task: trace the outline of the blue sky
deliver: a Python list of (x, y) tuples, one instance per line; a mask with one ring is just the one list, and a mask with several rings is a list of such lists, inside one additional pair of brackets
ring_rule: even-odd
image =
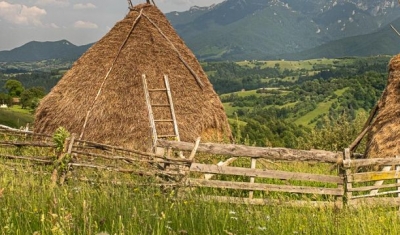
[[(21, 0), (0, 0), (0, 51), (5, 50), (9, 50), (22, 45), (30, 41), (53, 41), (66, 39), (77, 45), (82, 45), (94, 42), (98, 40), (104, 35), (114, 26), (116, 22), (124, 18), (128, 11), (128, 5), (127, 0)], [(184, 11), (193, 6), (208, 6), (224, 1), (222, 0), (154, 0), (157, 6), (165, 13), (173, 11)], [(133, 5), (146, 2), (145, 0), (132, 0)]]

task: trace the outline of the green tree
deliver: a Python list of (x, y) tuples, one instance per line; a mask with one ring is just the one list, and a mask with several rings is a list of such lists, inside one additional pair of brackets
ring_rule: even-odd
[(4, 87), (8, 92), (9, 96), (14, 97), (20, 97), (21, 94), (25, 89), (20, 81), (12, 79), (8, 80), (7, 81), (4, 86)]
[(44, 97), (45, 95), (45, 89), (42, 87), (33, 87), (23, 91), (21, 95), (21, 99), (20, 101), (23, 109), (24, 108), (29, 108), (34, 109), (38, 106), (40, 99)]

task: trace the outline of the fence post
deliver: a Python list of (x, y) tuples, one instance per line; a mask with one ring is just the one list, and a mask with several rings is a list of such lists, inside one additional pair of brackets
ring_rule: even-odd
[[(67, 138), (64, 143), (62, 152), (60, 154), (54, 164), (54, 169), (51, 177), (53, 187), (57, 182), (57, 181), (61, 184), (63, 184), (65, 180), (67, 172), (65, 172), (65, 169), (62, 169), (63, 165), (64, 158), (68, 155), (68, 157), (71, 157), (72, 150), (74, 141), (75, 141), (75, 134), (72, 134), (71, 138)], [(68, 163), (66, 163), (67, 167), (66, 169), (68, 169), (69, 168)], [(58, 171), (62, 170), (62, 172)], [(60, 175), (61, 172), (61, 177)]]
[[(251, 169), (256, 169), (256, 163), (257, 159), (255, 158), (251, 158)], [(249, 194), (249, 199), (253, 199), (253, 197), (254, 191), (250, 191)], [(254, 183), (255, 181), (255, 177), (251, 176), (253, 177), (250, 177), (250, 183)]]
[(345, 194), (345, 199), (344, 203), (347, 204), (348, 204), (352, 197), (352, 192), (350, 191), (348, 191), (352, 189), (352, 183), (349, 182), (349, 178), (350, 178), (352, 173), (351, 166), (351, 153), (349, 148), (346, 148), (344, 151), (344, 159), (347, 163), (348, 161), (348, 165), (343, 165), (344, 168), (345, 166), (345, 178), (344, 176), (345, 188), (344, 192)]

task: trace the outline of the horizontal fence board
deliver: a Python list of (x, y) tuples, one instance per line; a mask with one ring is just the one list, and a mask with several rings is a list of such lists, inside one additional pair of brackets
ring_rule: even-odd
[(23, 141), (25, 142), (19, 141), (0, 141), (0, 145), (8, 146), (21, 147), (44, 147), (55, 148), (56, 146), (55, 144), (46, 142), (35, 142)]
[(400, 206), (400, 198), (396, 197), (378, 197), (376, 198), (362, 198), (350, 200), (346, 203), (350, 206), (358, 207), (363, 206), (369, 207), (374, 206), (378, 207), (379, 206), (389, 207)]
[(353, 196), (351, 197), (355, 199), (360, 198), (364, 198), (375, 197), (394, 194), (399, 194), (400, 192), (400, 190), (395, 190), (397, 191), (390, 191), (378, 193), (370, 194), (361, 195)]
[(362, 182), (377, 181), (381, 180), (398, 179), (400, 178), (400, 171), (380, 171), (378, 172), (372, 172), (358, 173), (350, 175), (350, 177), (348, 177), (348, 181), (351, 182), (355, 183)]
[(389, 184), (377, 185), (358, 187), (354, 188), (348, 189), (349, 192), (358, 192), (374, 190), (378, 189), (391, 188), (396, 187), (400, 187), (400, 183), (395, 183), (397, 184)]
[(208, 201), (214, 201), (226, 203), (240, 204), (257, 205), (270, 205), (274, 206), (278, 205), (285, 206), (299, 207), (310, 206), (320, 208), (326, 208), (333, 207), (340, 208), (343, 206), (341, 201), (314, 201), (294, 200), (290, 201), (290, 200), (269, 199), (261, 198), (252, 198), (254, 199), (237, 197), (215, 196), (202, 196), (201, 199)]
[(193, 186), (220, 188), (230, 189), (245, 190), (271, 191), (278, 192), (299, 193), (310, 194), (314, 194), (329, 195), (340, 196), (344, 194), (343, 189), (335, 188), (323, 188), (303, 186), (276, 185), (270, 184), (256, 183), (240, 182), (222, 181), (212, 180), (194, 179), (192, 178), (188, 180), (189, 184)]
[(105, 154), (96, 153), (92, 153), (89, 151), (82, 151), (72, 150), (71, 153), (80, 155), (81, 156), (83, 155), (96, 158), (100, 158), (110, 160), (114, 160), (116, 161), (121, 160), (128, 161), (132, 163), (146, 162), (149, 163), (162, 163), (178, 165), (188, 165), (192, 162), (191, 161), (184, 159), (176, 158), (158, 157), (154, 155), (152, 157), (146, 156), (140, 156), (136, 154), (136, 157), (126, 156), (114, 154), (115, 155)]
[(10, 155), (0, 154), (0, 158), (8, 159), (21, 160), (26, 160), (38, 163), (47, 164), (53, 164), (54, 160), (51, 160), (55, 158), (53, 157), (44, 157), (40, 158), (36, 157), (20, 156), (14, 156)]
[[(309, 150), (311, 151), (283, 148), (265, 148), (249, 146), (229, 144), (201, 143), (198, 148), (196, 152), (202, 152), (230, 156), (234, 156), (238, 157), (245, 156), (255, 158), (263, 158), (276, 161), (280, 160), (295, 161), (310, 161), (326, 163), (332, 163), (336, 164), (341, 162), (343, 158), (343, 154), (339, 152), (332, 152), (321, 150)], [(157, 142), (159, 146), (167, 148), (171, 147), (171, 148), (183, 151), (190, 151), (194, 148), (195, 144), (193, 143), (182, 142), (162, 140), (160, 138)]]
[(278, 179), (293, 180), (312, 181), (330, 183), (343, 183), (343, 178), (338, 176), (318, 175), (319, 174), (304, 173), (290, 172), (270, 170), (255, 169), (235, 167), (223, 166), (203, 164), (197, 163), (192, 163), (190, 170), (192, 172), (199, 172), (216, 174), (233, 175), (237, 175), (253, 177), (268, 178)]
[(344, 160), (343, 162), (343, 166), (346, 168), (357, 167), (376, 166), (396, 165), (400, 165), (400, 158), (372, 158), (370, 159), (358, 159)]

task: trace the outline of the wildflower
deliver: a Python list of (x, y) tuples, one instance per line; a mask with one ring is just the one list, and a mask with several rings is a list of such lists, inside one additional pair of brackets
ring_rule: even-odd
[(258, 229), (262, 231), (265, 231), (266, 229), (266, 227), (263, 227), (259, 226)]
[(234, 220), (238, 220), (238, 217), (229, 217)]
[(229, 214), (236, 214), (236, 212), (234, 211), (229, 211)]
[(172, 230), (173, 229), (169, 226), (167, 225), (165, 226), (168, 230)]
[(107, 232), (99, 232), (101, 233), (97, 233), (96, 235), (111, 235)]

